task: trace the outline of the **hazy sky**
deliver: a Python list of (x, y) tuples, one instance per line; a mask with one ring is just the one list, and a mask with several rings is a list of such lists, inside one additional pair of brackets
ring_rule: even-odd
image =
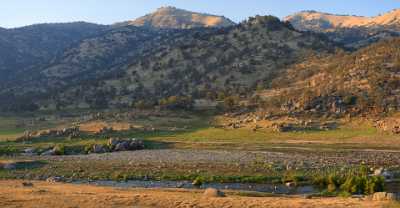
[(27, 25), (35, 23), (83, 21), (106, 24), (133, 19), (151, 12), (159, 7), (168, 5), (193, 11), (210, 13), (212, 14), (223, 15), (237, 22), (244, 20), (249, 16), (271, 14), (282, 18), (283, 17), (298, 11), (305, 10), (315, 10), (332, 13), (343, 14), (349, 14), (365, 16), (374, 16), (400, 7), (400, 0), (1, 0), (0, 5), (0, 26), (9, 28)]

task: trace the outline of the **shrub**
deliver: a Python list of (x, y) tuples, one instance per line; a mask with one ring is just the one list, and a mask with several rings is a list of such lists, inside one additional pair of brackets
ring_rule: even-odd
[(18, 153), (18, 149), (14, 148), (16, 147), (8, 146), (3, 146), (5, 147), (0, 147), (0, 155), (12, 155)]
[(65, 150), (65, 146), (61, 144), (59, 144), (55, 146), (54, 149), (54, 153), (57, 155), (64, 155), (66, 153)]
[(84, 152), (85, 154), (89, 154), (93, 149), (94, 144), (90, 143), (91, 144), (86, 144), (84, 147)]

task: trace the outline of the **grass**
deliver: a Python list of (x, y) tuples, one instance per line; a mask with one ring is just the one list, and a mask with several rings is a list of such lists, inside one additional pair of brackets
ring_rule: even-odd
[(0, 155), (11, 154), (17, 152), (21, 152), (24, 148), (31, 147), (42, 149), (49, 148), (58, 145), (64, 145), (68, 152), (83, 152), (84, 147), (90, 144), (106, 144), (108, 137), (137, 138), (141, 138), (146, 139), (146, 148), (154, 149), (167, 148), (202, 149), (224, 149), (259, 150), (290, 151), (339, 151), (357, 149), (373, 149), (400, 150), (400, 140), (395, 136), (382, 134), (372, 127), (365, 124), (349, 124), (343, 125), (336, 129), (327, 131), (311, 131), (280, 133), (273, 132), (267, 129), (255, 131), (246, 128), (236, 129), (226, 129), (210, 127), (208, 123), (210, 117), (202, 115), (196, 115), (189, 119), (185, 118), (179, 119), (175, 117), (157, 119), (153, 118), (147, 119), (138, 119), (141, 124), (145, 122), (151, 123), (156, 119), (159, 125), (162, 123), (179, 127), (188, 126), (185, 130), (171, 131), (173, 130), (141, 131), (130, 130), (112, 133), (107, 135), (98, 136), (89, 134), (83, 134), (80, 138), (74, 139), (47, 137), (33, 140), (27, 143), (1, 140), (1, 135), (16, 135), (20, 132), (16, 129), (3, 130), (9, 127), (10, 129), (15, 120), (8, 118), (0, 118)]
[[(98, 137), (90, 135), (84, 135), (78, 139), (68, 140), (64, 138), (42, 138), (36, 141), (33, 141), (32, 146), (40, 147), (61, 144), (72, 147), (79, 146), (84, 146), (90, 143), (104, 142), (107, 136), (132, 137), (143, 138), (149, 141), (148, 146), (155, 148), (160, 148), (164, 147), (173, 148), (183, 148), (226, 149), (271, 150), (277, 149), (281, 151), (286, 149), (290, 150), (295, 149), (329, 150), (346, 149), (400, 149), (400, 140), (395, 136), (379, 133), (370, 123), (357, 121), (340, 125), (337, 129), (326, 131), (305, 131), (281, 133), (277, 133), (267, 129), (262, 129), (255, 131), (249, 128), (231, 129), (214, 128), (209, 125), (209, 122), (212, 118), (212, 114), (201, 112), (188, 114), (187, 112), (172, 112), (174, 113), (163, 114), (159, 116), (138, 116), (134, 119), (133, 124), (141, 126), (153, 126), (162, 130), (152, 132), (130, 131), (119, 132), (103, 137)], [(71, 124), (75, 117), (69, 117), (59, 120), (49, 119), (63, 113), (49, 112), (45, 112), (34, 115), (0, 115), (0, 146), (10, 145), (16, 148), (24, 147), (29, 145), (12, 142), (12, 139), (21, 135), (25, 130), (33, 130), (46, 129), (57, 126)], [(35, 125), (22, 128), (17, 125), (19, 123), (26, 123), (31, 120), (36, 120)], [(170, 130), (166, 127), (177, 127), (182, 130), (174, 131)], [(67, 112), (76, 116), (84, 112)], [(36, 121), (40, 117), (47, 117), (42, 121)], [(113, 121), (105, 119), (106, 122)], [(183, 131), (182, 127), (187, 127)], [(7, 138), (10, 142), (5, 142)]]

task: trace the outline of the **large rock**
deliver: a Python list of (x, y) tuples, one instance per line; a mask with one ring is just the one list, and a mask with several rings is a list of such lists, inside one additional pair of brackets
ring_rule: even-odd
[(97, 154), (104, 153), (107, 151), (105, 147), (103, 145), (99, 144), (95, 144), (94, 146), (93, 144), (92, 152)]
[(36, 148), (28, 148), (24, 150), (22, 154), (24, 156), (29, 156), (27, 157), (31, 156), (35, 156), (38, 155), (37, 150)]
[(131, 139), (129, 142), (129, 150), (140, 150), (145, 148), (144, 145), (144, 144), (143, 140), (138, 139), (134, 138), (135, 139)]
[(143, 140), (132, 138), (134, 139), (120, 139), (112, 138), (108, 140), (108, 145), (112, 151), (122, 151), (135, 150), (139, 150), (144, 149), (144, 144)]
[(114, 151), (125, 151), (129, 150), (129, 142), (125, 141), (122, 141), (116, 145), (114, 149)]
[(24, 150), (24, 153), (29, 154), (31, 154), (36, 153), (37, 149), (35, 148), (28, 148)]
[(398, 199), (397, 195), (393, 193), (381, 192), (377, 192), (373, 194), (372, 199), (375, 201), (393, 201)]
[(54, 148), (49, 150), (48, 150), (42, 153), (41, 156), (49, 156), (56, 155), (56, 152)]
[(225, 197), (225, 194), (221, 191), (217, 189), (213, 188), (207, 188), (204, 193), (203, 196), (208, 197)]
[(50, 177), (46, 179), (46, 182), (51, 183), (57, 183), (65, 181), (64, 180), (64, 178), (62, 177), (56, 176), (52, 176), (54, 177)]

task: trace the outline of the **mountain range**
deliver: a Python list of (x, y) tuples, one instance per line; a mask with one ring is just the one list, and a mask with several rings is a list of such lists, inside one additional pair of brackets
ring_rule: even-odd
[[(399, 62), (398, 39), (400, 18), (399, 9), (374, 18), (335, 15), (310, 11), (297, 13), (282, 20), (272, 16), (256, 16), (237, 24), (222, 16), (197, 13), (170, 7), (165, 7), (135, 20), (109, 25), (100, 25), (81, 22), (57, 24), (42, 24), (12, 29), (0, 29), (0, 109), (4, 111), (19, 111), (43, 109), (128, 107), (142, 102), (149, 106), (174, 102), (180, 106), (186, 105), (189, 100), (201, 99), (218, 100), (230, 99), (254, 101), (254, 96), (261, 95), (262, 101), (258, 101), (258, 107), (271, 103), (281, 109), (322, 111), (317, 105), (341, 106), (347, 99), (359, 101), (385, 95), (379, 104), (384, 110), (398, 106), (398, 92), (389, 89), (399, 83), (398, 70)], [(358, 111), (348, 109), (356, 107), (349, 105), (342, 112), (361, 113), (371, 108), (358, 106)], [(368, 60), (369, 65), (355, 66), (353, 61)], [(269, 96), (271, 91), (284, 92), (284, 96)], [(350, 83), (343, 86), (358, 90), (342, 90), (340, 83)], [(335, 77), (338, 70), (344, 77)], [(302, 100), (296, 99), (296, 95), (302, 95)], [(374, 54), (374, 49), (383, 52)], [(354, 77), (349, 81), (349, 73)], [(341, 62), (342, 58), (349, 61)]]

